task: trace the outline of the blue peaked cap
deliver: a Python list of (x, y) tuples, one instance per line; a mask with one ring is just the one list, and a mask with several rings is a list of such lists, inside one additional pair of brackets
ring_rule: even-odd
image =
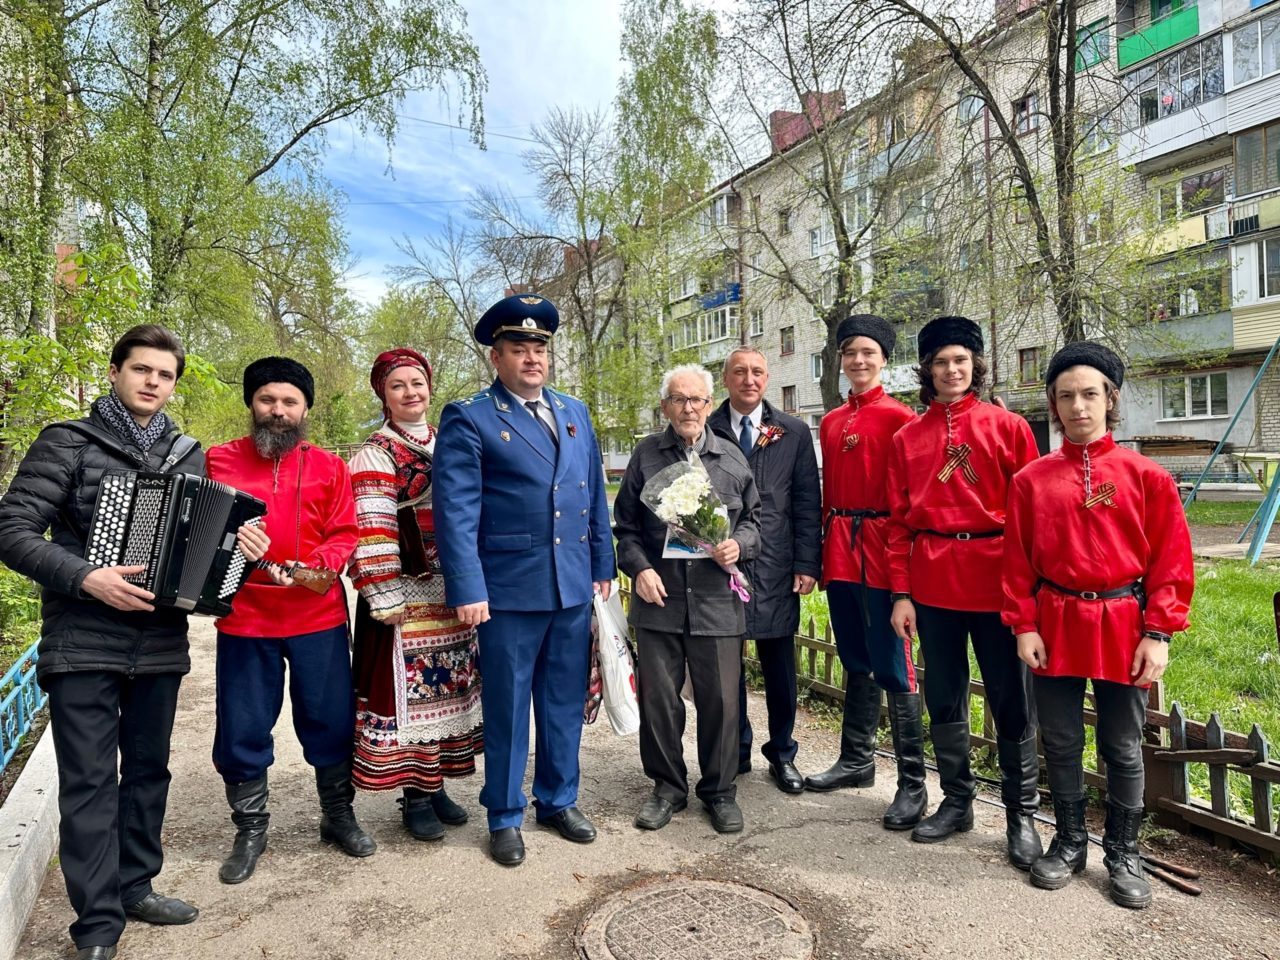
[(479, 320), (474, 329), (474, 338), (479, 344), (492, 345), (500, 336), (515, 340), (534, 340), (549, 341), (559, 326), (559, 316), (555, 305), (548, 299), (535, 294), (510, 295), (492, 305)]

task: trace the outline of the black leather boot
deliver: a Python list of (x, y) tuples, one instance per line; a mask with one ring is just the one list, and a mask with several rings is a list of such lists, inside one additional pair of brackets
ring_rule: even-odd
[(443, 787), (438, 792), (430, 794), (431, 804), (439, 820), (448, 825), (460, 825), (468, 822), (469, 816), (466, 809), (451, 799)]
[(1039, 769), (1035, 735), (1020, 742), (1002, 738), (997, 739), (997, 755), (1002, 780), (1001, 789), (1006, 811), (1006, 832), (1009, 861), (1018, 869), (1026, 871), (1043, 855), (1042, 841), (1035, 827), (1034, 816), (1039, 807), (1038, 777)]
[(971, 831), (974, 823), (972, 808), (973, 799), (976, 794), (976, 783), (970, 768), (970, 733), (968, 721), (932, 725), (931, 732), (944, 798), (935, 812), (920, 822), (912, 831), (912, 840), (924, 843), (939, 842), (954, 833)]
[(1082, 872), (1086, 866), (1089, 841), (1085, 820), (1086, 800), (1082, 798), (1077, 800), (1060, 801), (1055, 798), (1054, 803), (1056, 822), (1056, 832), (1045, 855), (1036, 860), (1030, 869), (1030, 878), (1033, 885), (1044, 890), (1056, 890), (1067, 886), (1073, 874)]
[(441, 839), (444, 835), (445, 829), (434, 807), (432, 796), (424, 791), (411, 787), (403, 787), (403, 797), (398, 800), (402, 810), (402, 820), (409, 833), (417, 840), (432, 841)]
[(880, 688), (869, 675), (850, 675), (847, 681), (842, 723), (840, 758), (832, 767), (821, 773), (804, 778), (804, 787), (811, 791), (825, 792), (845, 787), (868, 787), (875, 782), (875, 759), (874, 754), (880, 710)]
[(344, 852), (353, 857), (368, 857), (376, 851), (376, 844), (372, 837), (365, 833), (356, 820), (353, 808), (355, 789), (351, 779), (352, 764), (349, 759), (341, 763), (316, 769), (315, 774), (322, 815), (320, 826), (320, 836), (323, 841), (338, 845)]
[(232, 811), (231, 820), (237, 828), (232, 850), (219, 869), (219, 878), (223, 883), (236, 884), (246, 881), (253, 873), (258, 859), (266, 848), (269, 817), (267, 810), (269, 794), (267, 775), (259, 779), (237, 784), (225, 784), (226, 797)]
[(1109, 891), (1114, 903), (1132, 909), (1143, 909), (1149, 906), (1152, 898), (1150, 886), (1144, 875), (1138, 845), (1138, 838), (1144, 812), (1141, 808), (1133, 809), (1117, 807), (1108, 802), (1103, 841), (1104, 862), (1110, 877)]
[(921, 695), (917, 693), (888, 693), (889, 716), (898, 772), (897, 789), (894, 799), (883, 815), (882, 822), (885, 829), (897, 831), (910, 829), (920, 822), (927, 808), (928, 799), (925, 782), (925, 768), (921, 706)]

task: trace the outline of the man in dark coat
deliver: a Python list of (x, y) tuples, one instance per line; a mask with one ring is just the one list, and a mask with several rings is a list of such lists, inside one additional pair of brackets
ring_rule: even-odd
[[(821, 570), (821, 495), (816, 457), (809, 429), (799, 419), (780, 412), (763, 398), (770, 376), (765, 356), (754, 348), (740, 347), (729, 354), (724, 366), (723, 378), (729, 397), (709, 418), (708, 427), (740, 448), (750, 464), (761, 498), (761, 543), (759, 556), (743, 565), (752, 589), (746, 612), (746, 636), (754, 639), (764, 681), (770, 739), (760, 749), (769, 764), (770, 774), (782, 792), (797, 794), (804, 790), (804, 781), (795, 764), (797, 745), (793, 737), (797, 698), (794, 637), (800, 622), (800, 596), (812, 593)], [(739, 700), (740, 726), (738, 773), (748, 772), (751, 765), (752, 732), (746, 708), (745, 673), (740, 682)]]
[[(189, 666), (186, 613), (173, 608), (154, 608), (154, 595), (126, 578), (145, 572), (142, 566), (95, 567), (83, 557), (102, 473), (111, 469), (204, 473), (200, 445), (182, 434), (162, 411), (184, 369), (184, 350), (178, 338), (164, 327), (147, 324), (132, 328), (113, 346), (109, 365), (110, 392), (93, 403), (89, 418), (49, 425), (32, 444), (0, 504), (0, 562), (43, 586), (42, 630), (36, 676), (48, 695), (59, 777), (60, 863), (76, 918), (69, 929), (80, 960), (110, 960), (127, 918), (158, 924), (186, 924), (197, 918), (196, 907), (154, 892), (151, 882), (162, 867), (161, 831), (170, 779), (168, 756), (179, 685)], [(267, 542), (262, 532), (242, 527), (241, 547), (250, 559), (261, 557)]]
[[(654, 791), (642, 806), (634, 822), (639, 829), (658, 830), (687, 805), (688, 782), (682, 747), (685, 712), (680, 692), (688, 670), (698, 717), (697, 748), (702, 777), (695, 789), (718, 832), (741, 832), (744, 820), (735, 800), (737, 717), (742, 635), (745, 628), (744, 604), (731, 589), (726, 567), (755, 557), (759, 546), (759, 498), (753, 476), (739, 449), (705, 428), (714, 387), (711, 375), (701, 367), (687, 364), (664, 374), (661, 396), (668, 427), (641, 440), (631, 457), (614, 506), (619, 568), (633, 579), (634, 594), (628, 617), (637, 637), (641, 759), (646, 773), (654, 782)], [(680, 459), (696, 460), (705, 470), (716, 495), (727, 510), (729, 537), (717, 546), (710, 559), (665, 556), (667, 526), (640, 498), (647, 481)]]

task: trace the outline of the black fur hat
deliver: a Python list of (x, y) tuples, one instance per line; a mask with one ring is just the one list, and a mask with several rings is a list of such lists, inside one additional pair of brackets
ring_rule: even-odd
[(837, 347), (841, 348), (848, 339), (859, 336), (865, 336), (877, 342), (881, 346), (886, 359), (892, 354), (896, 341), (896, 332), (892, 324), (883, 318), (873, 314), (854, 314), (842, 320), (837, 329)]
[(1046, 385), (1052, 385), (1059, 375), (1071, 367), (1081, 365), (1090, 366), (1100, 371), (1118, 388), (1122, 386), (1124, 374), (1124, 365), (1119, 356), (1103, 344), (1087, 341), (1082, 341), (1066, 345), (1054, 354), (1049, 363), (1045, 379)]
[(917, 337), (919, 359), (923, 362), (925, 357), (947, 346), (956, 345), (966, 347), (978, 355), (984, 352), (984, 341), (981, 328), (974, 321), (962, 316), (940, 316), (927, 323), (921, 330)]
[(243, 393), (245, 405), (251, 406), (253, 395), (264, 385), (270, 383), (289, 383), (298, 388), (304, 395), (308, 408), (312, 407), (314, 402), (314, 381), (311, 373), (302, 363), (287, 357), (272, 356), (256, 360), (246, 367), (243, 377)]

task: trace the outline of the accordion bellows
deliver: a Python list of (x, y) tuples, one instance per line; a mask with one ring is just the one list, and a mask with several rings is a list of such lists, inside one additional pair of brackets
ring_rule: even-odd
[(145, 573), (125, 578), (156, 595), (154, 604), (221, 618), (231, 612), (231, 600), (252, 569), (237, 546), (236, 533), (244, 523), (259, 523), (266, 512), (265, 502), (223, 483), (190, 474), (158, 474), (119, 469), (103, 473), (86, 546), (85, 559), (98, 566), (146, 566)]

